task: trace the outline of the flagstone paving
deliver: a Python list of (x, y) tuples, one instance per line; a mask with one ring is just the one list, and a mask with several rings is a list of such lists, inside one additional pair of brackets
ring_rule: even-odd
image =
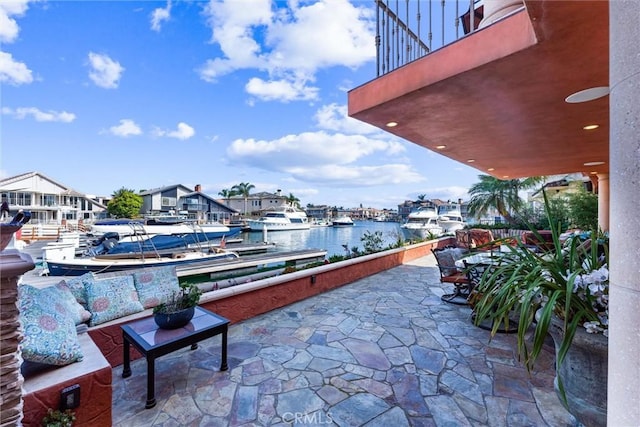
[(441, 284), (433, 257), (428, 256), (323, 294), (230, 326), (228, 339), (229, 371), (220, 372), (220, 336), (203, 341), (197, 350), (183, 349), (156, 360), (156, 407), (146, 410), (146, 363), (143, 358), (132, 362), (132, 377), (121, 378), (122, 366), (113, 369), (113, 417), (115, 426), (279, 426), (302, 425), (342, 426), (575, 426), (580, 425), (563, 408), (553, 389), (554, 363), (552, 343), (548, 345), (539, 360), (537, 370), (530, 376), (515, 357), (515, 335), (499, 334), (489, 341), (489, 333), (471, 324), (469, 307), (444, 303), (439, 296), (449, 291), (449, 285)]

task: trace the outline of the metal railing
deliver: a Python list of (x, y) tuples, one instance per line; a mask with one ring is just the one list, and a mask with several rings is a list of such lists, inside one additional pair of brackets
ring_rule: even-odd
[(418, 59), (477, 30), (478, 24), (482, 18), (483, 8), (482, 0), (375, 0), (377, 8), (376, 25), (377, 77)]

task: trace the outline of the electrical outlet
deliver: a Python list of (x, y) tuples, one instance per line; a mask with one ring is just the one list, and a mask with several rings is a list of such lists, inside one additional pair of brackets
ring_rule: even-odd
[(75, 409), (80, 405), (80, 384), (76, 384), (65, 388), (61, 391), (60, 410)]

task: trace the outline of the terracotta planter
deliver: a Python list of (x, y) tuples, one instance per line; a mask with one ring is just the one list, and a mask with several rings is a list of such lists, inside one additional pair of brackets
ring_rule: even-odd
[[(561, 366), (556, 368), (556, 377), (555, 384), (556, 392), (567, 409), (579, 421), (587, 427), (600, 426), (606, 426), (607, 416), (608, 345), (608, 339), (604, 335), (587, 333), (583, 328), (579, 327)], [(554, 318), (548, 330), (553, 338), (557, 355), (563, 335), (563, 322)], [(565, 403), (558, 388), (558, 377), (562, 380), (567, 400)]]

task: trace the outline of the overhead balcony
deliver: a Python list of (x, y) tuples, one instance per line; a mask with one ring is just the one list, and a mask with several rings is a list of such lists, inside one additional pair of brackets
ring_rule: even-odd
[[(378, 1), (378, 78), (348, 92), (349, 115), (419, 145), (501, 179), (580, 172), (588, 174), (607, 174), (609, 170), (609, 99), (608, 95), (609, 61), (609, 1), (524, 0), (519, 5), (510, 0), (484, 0), (484, 14), (479, 14), (479, 5), (475, 4), (474, 19), (469, 19), (469, 1), (424, 1), (404, 2)], [(568, 99), (587, 102), (567, 102), (568, 96), (592, 88), (600, 88)], [(424, 48), (422, 54), (409, 54), (415, 46)], [(442, 35), (442, 47), (436, 46), (438, 35)], [(590, 125), (598, 125), (595, 129), (584, 128)], [(457, 8), (453, 13), (445, 7)]]

